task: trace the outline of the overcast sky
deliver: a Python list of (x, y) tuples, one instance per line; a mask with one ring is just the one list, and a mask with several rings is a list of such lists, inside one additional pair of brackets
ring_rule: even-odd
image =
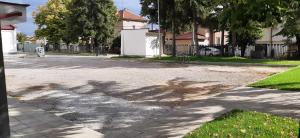
[[(22, 32), (28, 35), (33, 35), (34, 33), (35, 28), (36, 30), (36, 25), (33, 23), (32, 12), (37, 9), (38, 6), (43, 5), (48, 1), (46, 0), (0, 0), (3, 1), (19, 3), (24, 3), (32, 5), (29, 8), (28, 6), (27, 17), (28, 18), (26, 23), (18, 24), (17, 27), (18, 32)], [(139, 1), (141, 0), (114, 0), (116, 5), (118, 8), (119, 9), (127, 8), (134, 12), (134, 13), (139, 14), (140, 12), (140, 8)]]

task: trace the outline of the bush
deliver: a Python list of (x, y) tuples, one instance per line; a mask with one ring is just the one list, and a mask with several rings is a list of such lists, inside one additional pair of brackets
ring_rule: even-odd
[(117, 54), (120, 54), (121, 53), (120, 49), (121, 51), (121, 36), (119, 36), (115, 38), (112, 43), (111, 50), (110, 49), (111, 53)]

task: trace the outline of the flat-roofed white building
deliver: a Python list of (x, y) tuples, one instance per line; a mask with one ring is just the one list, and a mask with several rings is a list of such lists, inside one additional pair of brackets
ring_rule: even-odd
[(4, 25), (2, 26), (1, 27), (2, 40), (3, 48), (3, 53), (6, 54), (12, 54), (17, 53), (17, 36), (16, 27), (12, 25)]

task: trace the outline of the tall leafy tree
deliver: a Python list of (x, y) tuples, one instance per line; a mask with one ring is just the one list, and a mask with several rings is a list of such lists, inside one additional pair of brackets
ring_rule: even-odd
[[(244, 39), (243, 35), (247, 35), (251, 34), (252, 38), (255, 39), (259, 38), (261, 35), (261, 27), (268, 27), (274, 24), (281, 22), (283, 17), (288, 9), (288, 6), (291, 0), (259, 0), (255, 1), (249, 0), (238, 1), (234, 0), (222, 0), (218, 1), (225, 7), (224, 8), (220, 15), (220, 19), (223, 23), (228, 24), (229, 29), (232, 33), (232, 45), (235, 46), (238, 38)], [(246, 49), (246, 42), (242, 43), (239, 43), (242, 48), (242, 52), (241, 55), (243, 56)], [(246, 39), (243, 41), (250, 40), (251, 39)]]
[[(172, 48), (173, 46), (172, 52), (172, 56), (176, 56), (176, 34), (177, 34), (181, 31), (187, 29), (185, 28), (187, 24), (183, 21), (182, 20), (184, 15), (183, 14), (181, 9), (180, 11), (181, 6), (180, 5), (179, 0), (159, 0), (160, 6), (160, 18), (161, 28), (165, 31), (171, 31), (173, 35), (172, 36)], [(142, 9), (141, 12), (142, 15), (147, 17), (150, 19), (150, 23), (158, 23), (158, 5), (157, 0), (141, 0)]]
[(283, 25), (283, 29), (276, 35), (282, 35), (288, 37), (289, 39), (296, 38), (296, 42), (298, 49), (298, 57), (300, 57), (300, 6), (300, 2), (298, 1), (292, 1), (289, 6), (289, 10), (286, 15), (285, 18), (284, 24)]
[(38, 37), (45, 37), (48, 41), (49, 43), (54, 44), (55, 48), (59, 51), (59, 45), (61, 40), (64, 40), (61, 38), (67, 38), (69, 37), (64, 37), (66, 29), (66, 22), (65, 18), (68, 11), (66, 7), (66, 5), (71, 1), (69, 0), (48, 0), (48, 1), (45, 5), (41, 6), (36, 10), (38, 11), (33, 12), (34, 21), (38, 26), (38, 28), (35, 32), (35, 36)]
[(213, 3), (209, 0), (179, 0), (180, 8), (178, 8), (182, 10), (183, 15), (181, 20), (191, 25), (192, 30), (193, 34), (193, 41), (194, 45), (198, 46), (198, 39), (197, 35), (198, 29), (198, 25), (200, 25), (204, 26), (207, 19), (207, 18), (212, 11), (213, 7)]
[(19, 43), (24, 44), (26, 40), (26, 34), (22, 33), (17, 33), (17, 39)]
[(112, 0), (72, 0), (72, 1), (68, 8), (70, 12), (68, 15), (68, 22), (69, 26), (73, 26), (70, 29), (71, 34), (86, 41), (92, 41), (96, 50), (98, 56), (99, 48), (103, 49), (103, 47), (109, 43), (112, 39), (114, 35), (114, 26), (117, 20), (117, 15), (116, 17), (117, 10)]

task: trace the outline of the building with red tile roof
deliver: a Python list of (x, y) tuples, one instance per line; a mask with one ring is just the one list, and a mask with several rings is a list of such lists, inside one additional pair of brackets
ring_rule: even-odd
[(125, 9), (119, 11), (118, 14), (120, 20), (127, 21), (131, 21), (142, 22), (146, 22), (148, 21), (144, 18), (138, 15), (137, 15), (125, 8)]
[(148, 20), (143, 17), (139, 15), (137, 15), (131, 11), (125, 8), (125, 9), (118, 11), (117, 15), (118, 13), (119, 20), (115, 27), (115, 31), (118, 35), (121, 31), (122, 30), (126, 30), (143, 29), (148, 28)]

